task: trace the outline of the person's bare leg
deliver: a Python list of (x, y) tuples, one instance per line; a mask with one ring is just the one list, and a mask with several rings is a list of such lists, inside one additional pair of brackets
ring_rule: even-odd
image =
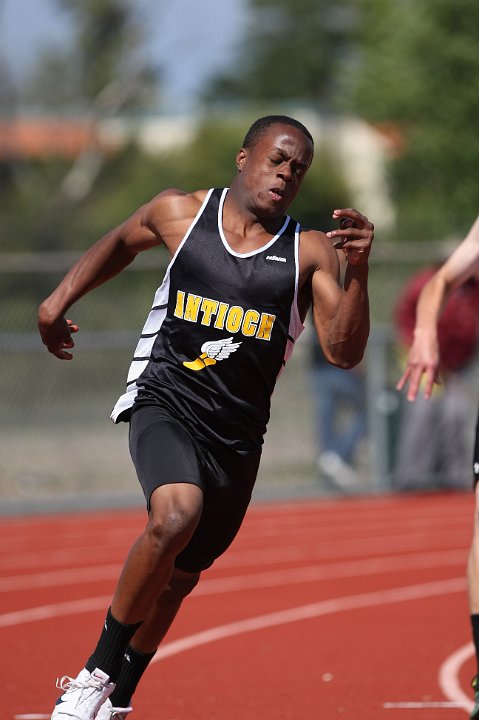
[[(114, 690), (110, 698), (113, 707), (126, 708), (131, 705), (131, 700), (142, 677), (152, 659), (159, 645), (164, 638), (175, 618), (184, 598), (193, 590), (199, 579), (201, 573), (187, 573), (174, 568), (167, 585), (154, 604), (131, 640), (124, 656), (120, 673)], [(110, 717), (105, 710), (105, 718)], [(101, 713), (100, 718), (104, 719)]]
[(155, 652), (162, 641), (175, 618), (185, 597), (194, 589), (200, 577), (200, 573), (187, 573), (175, 568), (166, 587), (156, 600), (142, 624), (133, 637), (130, 643), (133, 648), (146, 654)]
[(475, 489), (475, 507), (474, 514), (473, 535), (468, 560), (467, 576), (468, 578), (468, 589), (469, 605), (471, 614), (479, 614), (479, 483), (477, 483)]
[(188, 543), (197, 525), (202, 512), (203, 498), (201, 489), (195, 485), (183, 483), (162, 486), (156, 489), (152, 495), (148, 522), (144, 532), (134, 544), (123, 567), (111, 605), (112, 615), (119, 621), (126, 624), (133, 624), (144, 620), (160, 595), (166, 587), (172, 573), (175, 558)]
[[(203, 495), (200, 488), (192, 484), (174, 484), (157, 488), (152, 495), (148, 522), (144, 532), (134, 544), (125, 563), (96, 647), (76, 679), (65, 678), (69, 683), (59, 685), (64, 692), (56, 704), (51, 717), (55, 720), (66, 720), (70, 717), (79, 717), (78, 708), (81, 701), (84, 712), (81, 717), (90, 718), (100, 716), (105, 709), (105, 718), (111, 719), (111, 701), (107, 700), (112, 694), (124, 670), (125, 650), (160, 595), (164, 592), (165, 619), (151, 618), (157, 637), (163, 636), (176, 614), (181, 604), (181, 592), (186, 593), (188, 584), (173, 581), (173, 569), (176, 556), (184, 549), (191, 538), (201, 516), (203, 504)], [(140, 658), (123, 684), (132, 694), (151, 657), (135, 650), (133, 646), (132, 651)], [(196, 579), (189, 585), (194, 586)]]
[(476, 674), (472, 681), (472, 685), (474, 692), (474, 707), (469, 718), (479, 718), (479, 483), (476, 483), (475, 490), (475, 503), (472, 541), (469, 553), (467, 570), (468, 590), (469, 605), (473, 642), (475, 650), (476, 664)]

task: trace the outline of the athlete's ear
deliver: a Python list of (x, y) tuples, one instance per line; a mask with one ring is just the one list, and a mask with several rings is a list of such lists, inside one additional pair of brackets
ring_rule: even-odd
[(247, 156), (247, 151), (245, 148), (241, 148), (236, 157), (236, 166), (238, 171), (241, 172), (242, 169)]

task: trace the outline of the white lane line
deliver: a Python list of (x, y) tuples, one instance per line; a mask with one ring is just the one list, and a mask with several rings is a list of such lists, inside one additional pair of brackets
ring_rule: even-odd
[(465, 558), (465, 551), (461, 550), (443, 553), (437, 552), (397, 556), (371, 558), (363, 561), (339, 562), (328, 565), (315, 565), (303, 567), (268, 571), (224, 578), (213, 578), (200, 583), (195, 590), (194, 594), (203, 595), (249, 589), (273, 587), (295, 583), (315, 582), (324, 580), (356, 577), (417, 569), (452, 566), (459, 565), (462, 569)]
[(36, 588), (55, 587), (72, 584), (77, 585), (100, 580), (117, 579), (123, 566), (120, 562), (115, 564), (97, 565), (89, 567), (83, 567), (35, 573), (31, 573), (0, 578), (0, 592), (11, 592)]
[[(201, 595), (235, 591), (260, 587), (272, 587), (290, 583), (311, 582), (337, 578), (352, 577), (426, 568), (453, 566), (463, 566), (467, 554), (465, 550), (452, 550), (448, 552), (436, 551), (386, 557), (376, 557), (359, 561), (348, 561), (325, 565), (318, 564), (302, 567), (259, 572), (220, 578), (204, 578), (196, 589), (194, 595)], [(13, 576), (0, 579), (0, 592), (10, 592), (35, 588), (52, 587), (114, 579), (118, 578), (122, 564), (105, 565)]]
[(450, 655), (444, 662), (440, 668), (439, 673), (439, 684), (445, 696), (450, 700), (456, 702), (470, 714), (474, 705), (473, 701), (462, 691), (459, 681), (459, 673), (461, 668), (464, 663), (474, 656), (475, 652), (473, 643), (469, 642)]
[[(0, 627), (8, 627), (34, 621), (44, 620), (56, 617), (76, 614), (98, 610), (104, 607), (111, 602), (111, 595), (97, 597), (52, 604), (6, 613), (0, 616)], [(415, 599), (416, 588), (430, 588), (424, 597), (438, 594), (435, 590), (437, 586), (446, 588), (445, 592), (457, 592), (466, 589), (466, 582), (464, 578), (457, 578), (452, 580), (440, 581), (385, 591), (386, 594), (392, 593), (407, 594), (410, 590), (413, 594), (410, 598)], [(193, 594), (210, 594), (206, 591), (200, 592), (201, 584)], [(352, 597), (374, 597), (376, 592)], [(323, 601), (328, 603), (333, 601)], [(220, 591), (224, 592), (224, 588)]]
[(39, 550), (31, 550), (16, 555), (12, 553), (0, 559), (0, 571), (16, 570), (21, 568), (25, 568), (43, 566), (46, 564), (50, 567), (62, 565), (70, 567), (77, 561), (83, 562), (92, 556), (97, 562), (103, 557), (110, 558), (113, 552), (121, 556), (132, 545), (135, 535), (130, 538), (129, 537), (123, 538), (122, 542), (115, 543), (101, 544), (96, 547), (88, 546), (71, 548)]
[(0, 616), (0, 627), (9, 627), (30, 622), (45, 620), (62, 616), (74, 615), (82, 613), (89, 612), (105, 608), (106, 609), (111, 602), (111, 595), (104, 596), (35, 607), (26, 610), (9, 612)]
[[(438, 528), (435, 532), (431, 530), (424, 534), (424, 530), (412, 531), (407, 529), (394, 533), (390, 530), (389, 534), (374, 533), (366, 537), (356, 537), (353, 544), (350, 539), (338, 541), (331, 539), (333, 529), (319, 541), (316, 533), (308, 533), (308, 542), (288, 542), (286, 547), (276, 545), (260, 548), (248, 548), (246, 541), (242, 547), (234, 547), (218, 561), (218, 566), (225, 568), (249, 565), (259, 566), (274, 562), (297, 561), (308, 555), (311, 560), (321, 560), (370, 554), (374, 555), (380, 546), (388, 555), (396, 552), (413, 551), (426, 552), (433, 546), (437, 547), (444, 535), (444, 528)], [(124, 537), (122, 542), (111, 543), (94, 549), (90, 546), (37, 551), (33, 550), (19, 554), (9, 553), (4, 557), (0, 557), (0, 571), (5, 572), (38, 567), (47, 563), (49, 571), (59, 566), (70, 567), (79, 560), (83, 563), (85, 559), (94, 555), (97, 561), (104, 558), (107, 563), (111, 558), (112, 550), (119, 551), (121, 547), (128, 547), (133, 540)], [(448, 550), (453, 544), (458, 548), (467, 546), (467, 538), (463, 530), (448, 531)], [(311, 548), (311, 537), (315, 539), (315, 546)], [(247, 534), (243, 534), (243, 539), (247, 541)], [(306, 537), (303, 530), (302, 538)]]
[[(345, 557), (363, 557), (369, 554), (375, 555), (379, 547), (383, 549), (385, 555), (407, 551), (414, 552), (428, 552), (432, 546), (437, 544), (430, 534), (426, 536), (422, 533), (417, 535), (406, 534), (391, 536), (387, 538), (383, 536), (375, 536), (370, 538), (341, 541), (325, 541), (312, 548), (310, 541), (285, 547), (271, 547), (262, 549), (240, 550), (232, 549), (218, 561), (218, 567), (225, 569), (249, 566), (258, 567), (275, 563), (295, 562), (302, 561), (306, 556), (311, 560), (335, 560)], [(467, 544), (464, 533), (455, 533), (447, 536), (451, 544), (455, 544), (457, 549), (466, 548)], [(444, 531), (438, 531), (438, 537), (444, 535)]]
[[(394, 603), (465, 591), (466, 587), (466, 580), (462, 577), (443, 581), (427, 583), (333, 599), (299, 607), (267, 614), (211, 628), (166, 644), (160, 647), (152, 661), (156, 662), (203, 645), (219, 640), (248, 632), (252, 632), (289, 623), (344, 611)], [(61, 614), (73, 614), (98, 609), (98, 605), (104, 606), (110, 597), (73, 602), (36, 608), (36, 617), (26, 618), (24, 612), (7, 614), (7, 616), (24, 616), (23, 621), (17, 617), (17, 622), (42, 619)], [(37, 715), (39, 716), (16, 716), (16, 720), (43, 720), (49, 716)], [(6, 616), (0, 616), (0, 620)]]
[(384, 703), (382, 708), (389, 709), (415, 709), (438, 708), (461, 708), (464, 706), (458, 702), (438, 701), (423, 702), (417, 701), (412, 701), (410, 702)]
[(160, 647), (152, 661), (158, 661), (185, 651), (225, 638), (297, 621), (310, 619), (329, 614), (350, 610), (425, 598), (449, 593), (464, 592), (466, 588), (466, 580), (463, 577), (449, 580), (421, 584), (333, 599), (263, 615), (211, 628), (166, 644)]
[(116, 563), (107, 565), (97, 565), (85, 567), (80, 567), (63, 570), (50, 570), (46, 572), (32, 573), (28, 573), (25, 575), (13, 575), (6, 577), (0, 579), (0, 593), (15, 592), (19, 590), (31, 590), (35, 588), (60, 587), (67, 585), (82, 585), (85, 583), (97, 582), (103, 580), (117, 579), (120, 574), (122, 563)]

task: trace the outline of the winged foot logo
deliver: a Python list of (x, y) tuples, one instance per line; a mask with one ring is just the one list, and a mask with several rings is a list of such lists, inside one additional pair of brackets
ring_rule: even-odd
[(193, 361), (187, 361), (182, 364), (187, 368), (196, 371), (201, 370), (210, 365), (214, 365), (217, 362), (227, 358), (240, 347), (241, 342), (234, 343), (232, 336), (221, 340), (205, 342), (201, 347), (201, 355)]

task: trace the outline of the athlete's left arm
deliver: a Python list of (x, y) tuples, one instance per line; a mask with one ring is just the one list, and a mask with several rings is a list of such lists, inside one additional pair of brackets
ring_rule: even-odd
[[(354, 224), (350, 228), (334, 230), (326, 234), (327, 240), (321, 232), (309, 238), (309, 246), (315, 254), (315, 268), (311, 277), (311, 297), (314, 325), (325, 356), (330, 363), (345, 368), (351, 368), (358, 364), (363, 357), (369, 335), (370, 325), (368, 286), (368, 260), (374, 233), (374, 227), (367, 217), (353, 209), (334, 210), (333, 219), (349, 218)], [(343, 286), (339, 284), (337, 256), (335, 264), (332, 255), (336, 255), (338, 249), (345, 254), (347, 264)]]

